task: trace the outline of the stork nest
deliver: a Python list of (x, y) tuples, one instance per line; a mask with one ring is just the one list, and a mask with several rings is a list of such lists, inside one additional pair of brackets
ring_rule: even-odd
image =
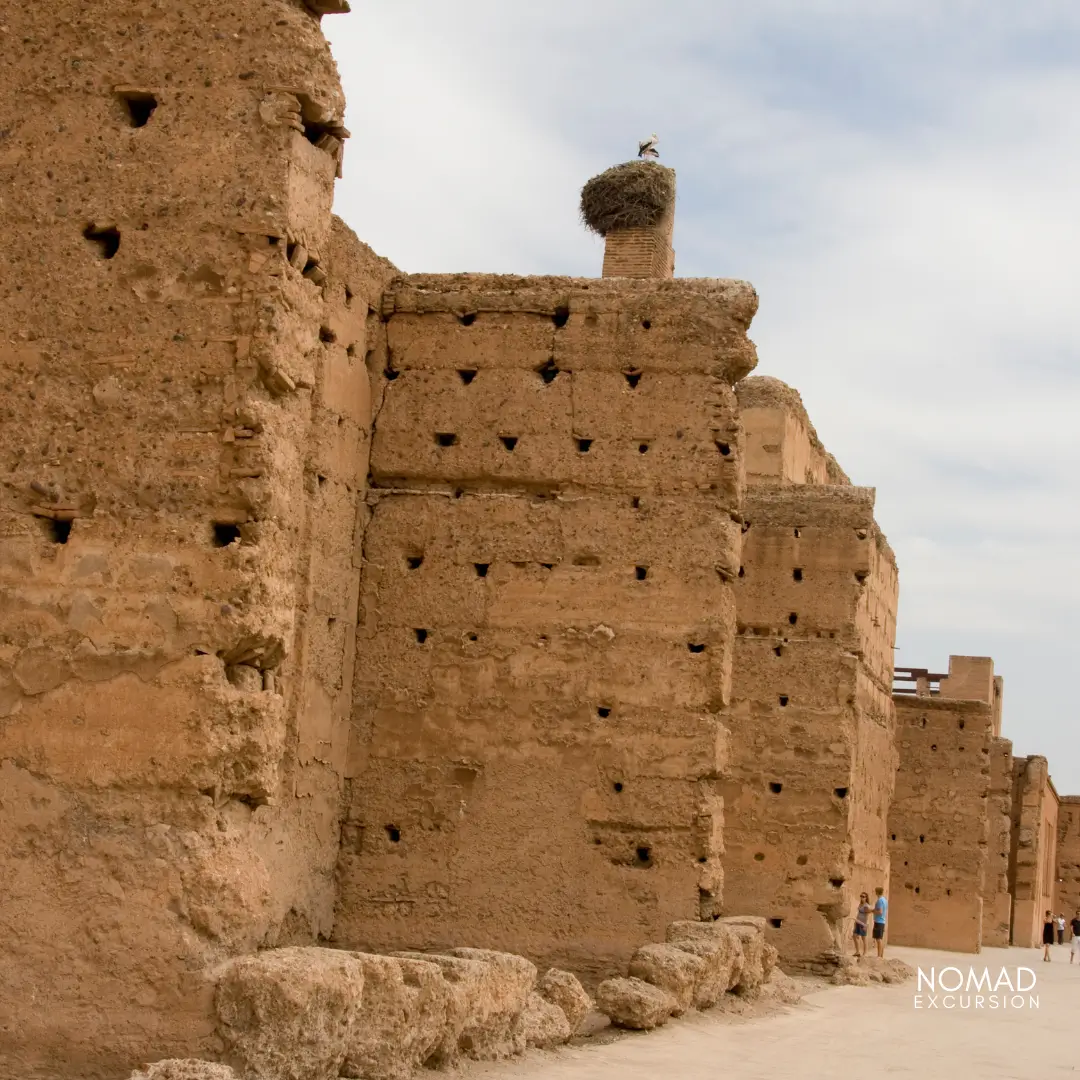
[(675, 171), (652, 161), (632, 161), (615, 166), (592, 178), (584, 186), (581, 193), (580, 214), (586, 227), (602, 236), (615, 229), (628, 228), (648, 228), (657, 224), (673, 204), (675, 195)]

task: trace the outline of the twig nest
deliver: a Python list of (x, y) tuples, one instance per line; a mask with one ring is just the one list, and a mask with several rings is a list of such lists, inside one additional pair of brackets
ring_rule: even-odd
[(580, 211), (582, 220), (586, 227), (602, 236), (615, 229), (626, 228), (647, 228), (656, 225), (673, 206), (675, 195), (675, 171), (652, 161), (632, 161), (610, 168), (589, 180), (582, 189)]

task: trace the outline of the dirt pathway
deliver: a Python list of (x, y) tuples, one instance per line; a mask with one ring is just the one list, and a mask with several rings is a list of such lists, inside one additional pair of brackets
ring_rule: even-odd
[(1034, 970), (1039, 1008), (977, 1009), (914, 1008), (916, 981), (893, 987), (826, 987), (808, 996), (801, 1005), (774, 1015), (747, 1020), (697, 1013), (650, 1034), (628, 1036), (608, 1044), (532, 1053), (519, 1061), (470, 1069), (469, 1080), (807, 1080), (865, 1080), (881, 1076), (942, 1080), (1045, 1080), (1080, 1076), (1080, 966), (1068, 964), (1068, 947), (1055, 948), (1053, 962), (1043, 963), (1038, 949), (987, 949), (977, 957), (896, 947), (889, 953), (925, 970), (955, 965), (965, 974), (987, 968), (995, 979), (1004, 965), (1014, 978), (1018, 964)]

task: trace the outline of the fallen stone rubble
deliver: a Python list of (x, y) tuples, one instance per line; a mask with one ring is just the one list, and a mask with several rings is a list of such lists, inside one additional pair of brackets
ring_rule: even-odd
[(865, 956), (856, 961), (854, 957), (844, 957), (830, 980), (834, 985), (852, 985), (865, 986), (873, 984), (894, 984), (906, 981), (914, 976), (914, 969), (902, 961), (894, 958), (887, 959)]
[[(532, 962), (514, 954), (462, 947), (439, 953), (407, 952), (379, 955), (316, 947), (285, 947), (236, 958), (218, 971), (215, 1001), (226, 1064), (184, 1059), (163, 1060), (132, 1073), (132, 1080), (406, 1080), (421, 1068), (445, 1068), (466, 1060), (493, 1060), (519, 1054), (529, 1047), (549, 1049), (565, 1043), (581, 1030), (595, 1004), (571, 972), (552, 969), (540, 976)], [(691, 1009), (738, 1009), (751, 1001), (794, 1003), (801, 998), (796, 984), (775, 965), (777, 951), (765, 943), (763, 919), (743, 917), (704, 922), (680, 921), (668, 926), (666, 942), (641, 946), (630, 960), (627, 976), (607, 979), (597, 989), (595, 1006), (618, 1027), (648, 1031)]]
[(759, 1001), (795, 1004), (801, 996), (796, 983), (776, 966), (777, 950), (765, 942), (765, 919), (741, 915), (707, 922), (681, 921), (668, 925), (666, 943), (641, 946), (630, 961), (628, 977), (607, 979), (596, 989), (597, 1006), (620, 1028), (650, 1030), (693, 1008), (741, 1012), (749, 1002)]

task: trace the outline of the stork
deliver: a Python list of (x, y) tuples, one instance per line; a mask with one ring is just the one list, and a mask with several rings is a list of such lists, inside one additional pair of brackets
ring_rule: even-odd
[(646, 159), (657, 159), (659, 154), (656, 148), (658, 141), (657, 135), (654, 132), (649, 138), (640, 142), (638, 154), (639, 158)]

